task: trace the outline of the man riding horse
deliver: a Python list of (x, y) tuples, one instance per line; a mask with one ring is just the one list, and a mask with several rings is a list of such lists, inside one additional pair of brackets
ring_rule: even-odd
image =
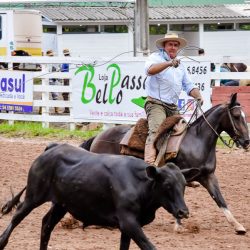
[(186, 46), (187, 42), (184, 38), (180, 38), (177, 34), (166, 34), (165, 37), (156, 41), (156, 46), (159, 50), (155, 53), (151, 54), (145, 64), (145, 70), (147, 75), (146, 86), (147, 99), (144, 107), (146, 112), (148, 123), (148, 135), (145, 147), (145, 155), (144, 160), (150, 164), (154, 164), (156, 159), (156, 150), (154, 146), (154, 142), (158, 128), (165, 119), (178, 113), (178, 107), (177, 105), (179, 96), (182, 90), (183, 90), (190, 96), (200, 101), (201, 105), (203, 104), (203, 99), (198, 88), (193, 83), (189, 77), (184, 65), (176, 58), (178, 51)]

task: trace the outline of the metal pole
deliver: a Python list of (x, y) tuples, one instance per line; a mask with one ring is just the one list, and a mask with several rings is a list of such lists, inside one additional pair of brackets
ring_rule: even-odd
[(141, 20), (141, 45), (143, 53), (143, 55), (148, 55), (149, 53), (149, 23), (148, 18), (149, 20), (148, 7), (148, 0), (142, 0), (142, 9), (140, 18)]
[(149, 23), (148, 18), (149, 20), (148, 7), (148, 0), (138, 0), (136, 1), (135, 12), (135, 37), (136, 51), (139, 51), (143, 53), (143, 55), (148, 55), (149, 53)]
[(136, 12), (136, 7), (134, 4), (134, 15), (133, 30), (133, 53), (135, 58), (137, 55), (137, 38), (136, 40), (137, 34), (137, 30), (136, 26), (137, 22), (136, 15), (137, 17)]

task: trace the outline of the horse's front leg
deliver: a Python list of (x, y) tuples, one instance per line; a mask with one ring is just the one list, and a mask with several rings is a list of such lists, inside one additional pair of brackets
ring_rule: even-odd
[(217, 204), (222, 210), (228, 221), (234, 228), (237, 234), (244, 234), (246, 233), (246, 229), (238, 222), (230, 211), (227, 207), (227, 205), (221, 193), (219, 186), (218, 181), (214, 173), (207, 175), (207, 178), (202, 178), (200, 181), (200, 182), (208, 191), (211, 196)]

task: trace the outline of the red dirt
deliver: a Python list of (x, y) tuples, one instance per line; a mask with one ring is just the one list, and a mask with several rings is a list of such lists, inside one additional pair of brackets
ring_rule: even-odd
[[(173, 232), (174, 220), (171, 215), (162, 209), (158, 210), (156, 218), (151, 224), (144, 227), (144, 232), (155, 246), (160, 250), (171, 250), (175, 249), (192, 250), (217, 250), (236, 249), (243, 250), (250, 249), (250, 240), (249, 233), (243, 236), (236, 235), (233, 228), (229, 224), (221, 211), (203, 187), (186, 189), (185, 199), (190, 211), (190, 218), (183, 221), (184, 226), (188, 231), (179, 235)], [(239, 222), (243, 224), (246, 229), (250, 231), (250, 175), (249, 168), (250, 152), (245, 152), (241, 150), (218, 149), (217, 154), (217, 167), (216, 174), (218, 178), (222, 192), (229, 208)], [(4, 204), (10, 197), (10, 187), (12, 187), (15, 194), (26, 185), (27, 175), (31, 164), (34, 159), (41, 154), (49, 141), (17, 139), (9, 139), (1, 138), (0, 146), (1, 160), (1, 167), (0, 176), (1, 182), (0, 205)], [(55, 250), (78, 250), (82, 249), (95, 250), (106, 250), (119, 249), (119, 242), (120, 234), (118, 230), (105, 229), (94, 227), (87, 228), (83, 230), (80, 227), (75, 229), (64, 229), (61, 224), (58, 224), (53, 232), (50, 240), (48, 249)], [(40, 231), (42, 218), (51, 205), (48, 203), (32, 211), (13, 232), (6, 248), (8, 250), (18, 249), (23, 250), (30, 250), (39, 249), (39, 245)], [(13, 213), (0, 218), (0, 232), (1, 234), (11, 220)], [(134, 250), (138, 248), (133, 242), (130, 249)], [(81, 142), (69, 141), (70, 144), (77, 145)]]

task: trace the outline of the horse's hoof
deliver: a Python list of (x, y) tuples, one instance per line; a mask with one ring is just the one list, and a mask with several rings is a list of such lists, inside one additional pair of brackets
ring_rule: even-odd
[(236, 233), (236, 234), (241, 235), (245, 235), (246, 234), (246, 230), (241, 224), (239, 227), (235, 229)]
[(246, 233), (247, 231), (246, 230), (241, 224), (237, 224), (239, 225), (236, 225), (235, 229), (235, 233), (241, 235), (247, 234)]
[(186, 230), (182, 225), (175, 225), (174, 230), (175, 233), (181, 234), (187, 232), (187, 228)]

